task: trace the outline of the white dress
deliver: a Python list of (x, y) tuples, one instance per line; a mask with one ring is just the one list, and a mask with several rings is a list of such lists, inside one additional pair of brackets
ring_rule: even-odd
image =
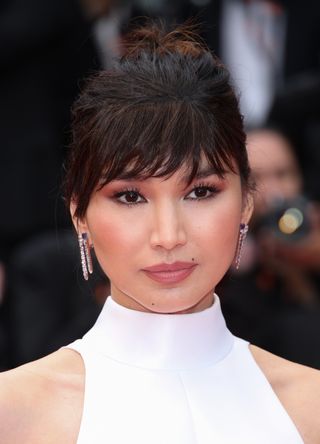
[(109, 296), (95, 325), (84, 337), (67, 346), (81, 353), (85, 367), (85, 391), (83, 412), (77, 444), (303, 444), (301, 436), (251, 354), (247, 342), (232, 335), (226, 326), (221, 310), (219, 298), (215, 295), (214, 305), (198, 313), (175, 315), (146, 313), (128, 309), (118, 304)]

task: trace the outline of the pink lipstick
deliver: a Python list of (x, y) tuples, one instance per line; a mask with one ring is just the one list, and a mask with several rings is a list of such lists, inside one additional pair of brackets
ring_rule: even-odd
[(188, 277), (193, 271), (196, 268), (197, 264), (193, 262), (177, 262), (170, 264), (166, 264), (164, 263), (144, 268), (143, 270), (146, 274), (149, 277), (155, 281), (161, 283), (173, 284), (181, 281)]

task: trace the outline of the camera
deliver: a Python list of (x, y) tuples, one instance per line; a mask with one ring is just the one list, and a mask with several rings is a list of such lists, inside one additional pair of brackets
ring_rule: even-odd
[(277, 198), (271, 203), (269, 211), (264, 215), (259, 218), (256, 222), (256, 228), (257, 232), (268, 231), (275, 235), (279, 240), (291, 243), (299, 241), (308, 235), (311, 229), (310, 221), (308, 215), (308, 210), (310, 203), (308, 199), (304, 196), (299, 196), (292, 199), (283, 199)]

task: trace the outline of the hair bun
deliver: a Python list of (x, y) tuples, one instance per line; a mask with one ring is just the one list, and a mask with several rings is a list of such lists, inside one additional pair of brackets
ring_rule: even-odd
[(124, 58), (133, 58), (138, 57), (143, 53), (155, 53), (158, 55), (163, 55), (173, 53), (179, 53), (196, 57), (209, 50), (199, 34), (199, 26), (190, 20), (177, 26), (170, 25), (160, 20), (148, 20), (145, 26), (134, 28), (124, 36), (122, 53)]

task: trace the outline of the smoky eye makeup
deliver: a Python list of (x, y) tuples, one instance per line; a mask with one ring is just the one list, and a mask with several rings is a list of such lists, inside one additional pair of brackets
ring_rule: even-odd
[[(139, 190), (137, 187), (133, 187), (131, 188), (125, 188), (119, 191), (113, 192), (111, 197), (117, 203), (129, 206), (135, 205), (143, 203), (147, 203), (146, 199)], [(214, 185), (207, 183), (203, 183), (194, 185), (184, 197), (185, 200), (191, 200), (199, 201), (209, 199), (215, 197), (220, 191), (218, 187)]]
[(222, 190), (217, 185), (212, 183), (213, 182), (202, 182), (198, 183), (195, 183), (189, 191), (187, 195), (185, 197), (186, 200), (195, 200), (197, 201), (209, 199), (214, 197)]
[[(150, 191), (146, 182), (144, 180), (141, 188), (137, 182), (134, 184), (124, 180), (116, 180), (105, 185), (102, 189), (103, 193), (109, 198), (116, 203), (127, 206), (132, 206), (147, 203), (150, 197), (152, 200), (152, 190)], [(172, 191), (177, 195), (180, 195), (182, 200), (193, 201), (204, 201), (213, 198), (225, 188), (225, 180), (217, 177), (216, 175), (211, 175), (210, 179), (194, 181), (194, 183), (187, 186), (178, 185), (176, 189)]]
[(126, 205), (129, 206), (148, 202), (137, 187), (123, 187), (125, 188), (120, 188), (120, 190), (114, 191), (111, 196), (114, 201), (120, 204)]

